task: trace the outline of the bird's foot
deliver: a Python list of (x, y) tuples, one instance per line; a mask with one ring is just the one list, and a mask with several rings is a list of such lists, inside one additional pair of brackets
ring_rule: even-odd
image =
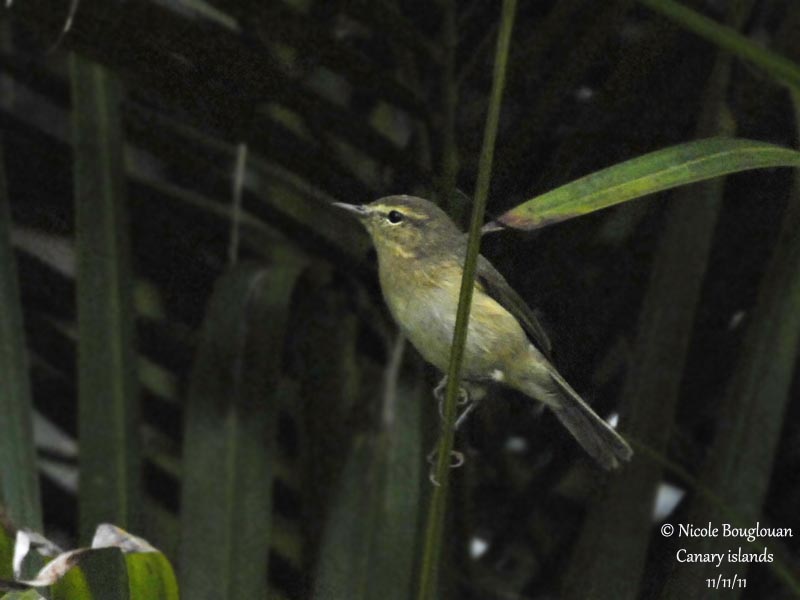
[[(430, 465), (429, 478), (432, 484), (438, 487), (442, 484), (437, 480), (436, 475), (438, 456), (438, 444), (427, 456), (427, 460)], [(465, 462), (465, 456), (462, 452), (451, 450), (450, 453), (450, 460), (448, 468), (453, 469), (463, 466)]]
[[(445, 405), (447, 381), (447, 377), (445, 375), (436, 387), (433, 393), (438, 402), (439, 415), (443, 421), (445, 417)], [(470, 401), (470, 396), (467, 390), (463, 387), (459, 386), (458, 393), (456, 400), (456, 406), (462, 406), (467, 405), (467, 409), (465, 411), (469, 409)]]
[[(450, 454), (451, 459), (449, 467), (452, 468), (460, 468), (465, 462), (465, 457), (463, 452), (452, 450), (451, 449)], [(427, 456), (427, 461), (432, 465), (436, 464), (438, 457), (438, 444)]]

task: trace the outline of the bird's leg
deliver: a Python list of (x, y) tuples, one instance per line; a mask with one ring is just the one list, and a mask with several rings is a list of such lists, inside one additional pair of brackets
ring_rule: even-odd
[(467, 404), (466, 406), (457, 418), (453, 429), (457, 431), (463, 424), (466, 420), (469, 415), (476, 409), (480, 402), (480, 400), (476, 399)]
[[(458, 395), (456, 401), (457, 406), (465, 406), (461, 413), (457, 415), (453, 430), (457, 430), (478, 404), (478, 400), (472, 400), (468, 391), (465, 387), (459, 386)], [(447, 384), (447, 378), (445, 375), (433, 391), (435, 397), (438, 401), (439, 414), (444, 423), (445, 417), (445, 395)], [(435, 474), (438, 457), (438, 444), (426, 457), (431, 467), (429, 474), (429, 479), (435, 486), (439, 486), (440, 482), (436, 478)], [(464, 453), (455, 450), (451, 450), (449, 468), (453, 469), (461, 467), (465, 462), (465, 458)]]

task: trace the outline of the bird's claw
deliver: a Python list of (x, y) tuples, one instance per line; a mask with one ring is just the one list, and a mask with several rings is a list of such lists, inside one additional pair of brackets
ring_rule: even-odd
[[(445, 376), (435, 388), (433, 393), (438, 402), (438, 406), (440, 418), (444, 421), (445, 415), (445, 405), (446, 395), (447, 379)], [(456, 400), (456, 406), (464, 406), (470, 404), (470, 397), (468, 392), (465, 388), (460, 386), (458, 389), (458, 394)]]
[(465, 461), (465, 457), (464, 453), (457, 451), (451, 451), (450, 456), (451, 460), (449, 466), (452, 469), (459, 468), (464, 465)]
[[(478, 402), (472, 402), (468, 391), (463, 387), (459, 386), (456, 401), (456, 407), (466, 407), (456, 417), (455, 423), (453, 426), (454, 430), (458, 429), (466, 417), (475, 407)], [(438, 401), (439, 414), (443, 422), (445, 421), (445, 393), (447, 385), (447, 377), (444, 377), (435, 388), (433, 392), (435, 397)], [(430, 465), (429, 479), (434, 486), (440, 486), (441, 484), (436, 477), (436, 473), (438, 464), (438, 445), (427, 456), (427, 460)], [(448, 468), (453, 469), (463, 466), (465, 462), (465, 456), (462, 452), (451, 450), (449, 454), (449, 459)]]
[[(464, 406), (463, 411), (456, 415), (455, 422), (453, 426), (453, 430), (458, 430), (477, 406), (480, 400), (472, 401), (467, 391), (463, 388), (459, 388), (459, 396), (457, 400), (457, 406)], [(444, 400), (441, 396), (440, 389), (445, 386), (441, 382), (434, 392), (439, 400), (439, 411), (440, 419), (445, 422)]]
[[(465, 456), (463, 452), (451, 450), (450, 455), (451, 460), (449, 468), (460, 468), (465, 462)], [(438, 454), (438, 447), (435, 447), (427, 456), (427, 462), (432, 465), (436, 465)]]
[[(432, 450), (427, 456), (427, 460), (431, 467), (429, 473), (429, 479), (434, 486), (440, 486), (441, 484), (436, 477), (436, 472), (438, 453), (438, 447)], [(465, 464), (465, 456), (462, 452), (451, 450), (450, 453), (450, 460), (448, 468), (453, 469), (461, 467)]]

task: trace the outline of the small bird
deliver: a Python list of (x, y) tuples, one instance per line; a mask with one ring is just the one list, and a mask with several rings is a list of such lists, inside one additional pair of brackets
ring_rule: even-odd
[[(442, 209), (426, 199), (403, 195), (384, 197), (367, 205), (335, 204), (357, 216), (369, 233), (376, 248), (382, 292), (392, 315), (401, 330), (426, 360), (445, 374), (448, 368), (467, 243), (466, 237)], [(517, 390), (547, 406), (590, 455), (607, 470), (631, 458), (633, 452), (627, 442), (590, 408), (557, 371), (550, 361), (550, 341), (531, 310), (487, 259), (479, 257), (461, 374), (462, 381), (473, 383), (495, 382)]]

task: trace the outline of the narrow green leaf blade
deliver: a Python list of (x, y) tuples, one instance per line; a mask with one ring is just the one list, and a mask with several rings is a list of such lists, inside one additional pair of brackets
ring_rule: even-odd
[(70, 58), (73, 103), (74, 165), (77, 244), (77, 278), (79, 393), (80, 497), (79, 502), (81, 539), (88, 543), (98, 522), (111, 522), (135, 531), (140, 504), (137, 500), (140, 463), (137, 432), (139, 414), (132, 300), (123, 157), (123, 140), (119, 110), (118, 83), (105, 69), (75, 55)]
[(496, 230), (499, 226), (531, 230), (579, 216), (664, 190), (737, 172), (761, 168), (800, 166), (800, 152), (767, 143), (743, 139), (709, 138), (674, 146), (635, 158), (594, 173), (527, 201), (501, 215), (496, 221), (485, 226), (483, 230)]
[(317, 600), (337, 600), (341, 598), (368, 600), (379, 597), (385, 600), (405, 600), (413, 595), (413, 576), (419, 526), (423, 519), (421, 451), (422, 443), (420, 390), (404, 390), (402, 396), (395, 404), (395, 416), (390, 426), (376, 434), (365, 434), (356, 439), (342, 474), (325, 529), (314, 586), (313, 598)]
[(285, 263), (267, 268), (245, 263), (237, 266), (219, 280), (209, 305), (201, 343), (192, 373), (186, 415), (181, 533), (181, 588), (185, 597), (206, 597), (212, 589), (218, 598), (255, 598), (266, 596), (267, 564), (271, 526), (271, 492), (274, 473), (275, 427), (280, 395), (287, 390), (280, 383), (285, 328), (290, 298), (301, 266)]
[(27, 351), (18, 286), (16, 261), (11, 243), (11, 219), (8, 203), (3, 154), (0, 147), (0, 383), (0, 469), (0, 503), (16, 526), (42, 530), (42, 524), (37, 466), (32, 431), (32, 406), (27, 357)]
[(386, 473), (381, 449), (377, 440), (362, 436), (355, 440), (343, 472), (339, 488), (333, 502), (323, 540), (318, 571), (315, 581), (313, 597), (318, 600), (334, 600), (340, 598), (365, 599), (368, 584), (370, 533), (375, 528), (376, 510)]
[(420, 528), (424, 520), (425, 504), (423, 500), (423, 491), (428, 485), (423, 458), (422, 406), (427, 399), (427, 391), (421, 383), (412, 389), (400, 387), (396, 403), (394, 424), (386, 430), (385, 466), (386, 476), (383, 497), (370, 551), (372, 557), (367, 598), (379, 597), (388, 600), (402, 600), (413, 597), (415, 564), (419, 544)]

